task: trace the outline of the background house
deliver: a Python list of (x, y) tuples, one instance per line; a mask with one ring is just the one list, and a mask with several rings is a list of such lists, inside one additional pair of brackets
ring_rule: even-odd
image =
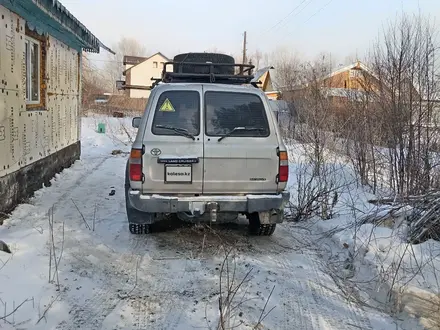
[(268, 66), (258, 70), (254, 73), (254, 77), (251, 82), (258, 83), (258, 88), (265, 92), (266, 96), (271, 100), (279, 100), (281, 97), (281, 92), (274, 89), (272, 80), (271, 71), (275, 68), (272, 66)]
[(101, 47), (108, 49), (63, 6), (56, 0), (22, 0), (18, 1), (0, 0), (0, 39), (2, 43), (0, 50), (0, 182), (0, 212), (8, 212), (20, 201), (32, 195), (34, 191), (49, 183), (54, 174), (69, 166), (80, 157), (80, 124), (81, 58), (82, 50), (98, 53)]
[(374, 74), (366, 65), (359, 61), (356, 61), (355, 63), (339, 68), (329, 73), (316, 77), (316, 81), (296, 86), (288, 90), (284, 93), (285, 97), (290, 100), (294, 100), (301, 99), (311, 86), (315, 82), (316, 86), (325, 97), (334, 101), (337, 103), (349, 99), (360, 99), (364, 96), (366, 92), (378, 89), (378, 85), (377, 80)]
[[(132, 86), (151, 87), (153, 82), (150, 78), (161, 78), (164, 63), (170, 61), (166, 56), (159, 52), (149, 57), (124, 56), (123, 65), (124, 63), (124, 70), (123, 75), (126, 77), (125, 82), (126, 86)], [(136, 89), (132, 88), (125, 91), (130, 98), (148, 98), (150, 94), (149, 90)], [(168, 71), (172, 70), (172, 65), (166, 67)]]
[(254, 73), (254, 77), (251, 82), (258, 83), (257, 87), (261, 89), (265, 92), (270, 92), (274, 91), (272, 82), (272, 78), (270, 72), (271, 69), (275, 69), (271, 66), (269, 66), (258, 70)]

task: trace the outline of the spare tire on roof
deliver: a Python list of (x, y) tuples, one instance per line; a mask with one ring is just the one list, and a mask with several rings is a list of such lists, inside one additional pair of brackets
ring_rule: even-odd
[(233, 57), (228, 55), (216, 53), (185, 53), (174, 56), (174, 62), (181, 62), (189, 64), (177, 64), (173, 65), (173, 71), (176, 73), (189, 73), (208, 74), (210, 69), (208, 65), (206, 66), (194, 66), (189, 63), (206, 63), (206, 62), (219, 63), (231, 64), (231, 66), (214, 66), (214, 74), (222, 74), (233, 75), (235, 71), (234, 65), (235, 61)]

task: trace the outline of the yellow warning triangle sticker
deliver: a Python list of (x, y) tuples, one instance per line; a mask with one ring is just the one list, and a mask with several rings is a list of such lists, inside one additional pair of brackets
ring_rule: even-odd
[(175, 112), (175, 110), (172, 104), (168, 98), (167, 98), (161, 106), (159, 110), (159, 111), (168, 112)]

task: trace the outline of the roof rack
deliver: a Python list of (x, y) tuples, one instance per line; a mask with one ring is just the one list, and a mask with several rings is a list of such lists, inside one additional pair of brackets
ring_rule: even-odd
[[(253, 76), (252, 71), (255, 67), (254, 65), (246, 64), (215, 63), (209, 62), (202, 63), (200, 62), (179, 62), (172, 61), (163, 63), (164, 64), (161, 78), (152, 78), (153, 82), (152, 89), (161, 82), (167, 83), (186, 82), (199, 82), (208, 83), (231, 84), (251, 84), (257, 87), (256, 84), (252, 83)], [(237, 67), (240, 74), (223, 74), (215, 73), (221, 67), (228, 67), (234, 71)], [(205, 73), (182, 72), (182, 65), (189, 65), (196, 68), (199, 68), (199, 71), (209, 71)], [(177, 66), (180, 72), (171, 72), (167, 71), (167, 66), (173, 65), (174, 69)]]

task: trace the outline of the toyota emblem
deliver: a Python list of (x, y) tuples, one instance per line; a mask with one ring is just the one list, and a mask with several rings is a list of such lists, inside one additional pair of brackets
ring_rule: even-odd
[(161, 154), (161, 150), (157, 148), (153, 148), (150, 152), (152, 156), (159, 156)]

